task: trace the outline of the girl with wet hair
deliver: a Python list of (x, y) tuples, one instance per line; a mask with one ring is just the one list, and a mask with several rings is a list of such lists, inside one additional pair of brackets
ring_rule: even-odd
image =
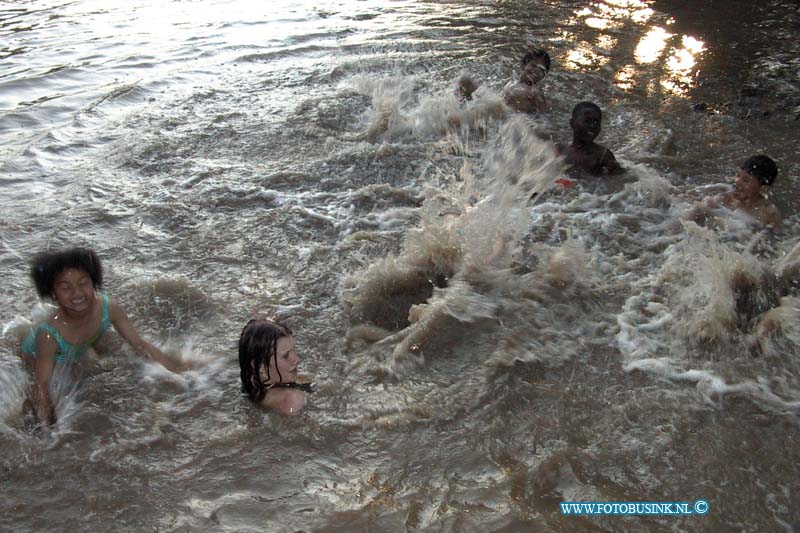
[(265, 319), (253, 319), (248, 322), (241, 333), (239, 343), (239, 359), (242, 390), (253, 401), (265, 407), (276, 411), (283, 415), (294, 415), (299, 414), (306, 402), (305, 392), (313, 392), (313, 384), (298, 374), (300, 359), (295, 349), (292, 331), (286, 325)]
[(52, 424), (56, 421), (54, 406), (50, 394), (50, 385), (56, 365), (73, 364), (81, 360), (103, 333), (112, 326), (133, 347), (137, 354), (154, 360), (173, 372), (178, 367), (155, 346), (140, 337), (123, 308), (105, 292), (100, 292), (103, 279), (102, 265), (97, 255), (91, 249), (73, 248), (61, 251), (40, 253), (31, 262), (31, 276), (37, 292), (42, 299), (50, 299), (56, 306), (56, 310), (50, 314), (46, 320), (32, 326), (21, 346), (21, 358), (34, 372), (33, 404), (37, 415), (41, 423)]

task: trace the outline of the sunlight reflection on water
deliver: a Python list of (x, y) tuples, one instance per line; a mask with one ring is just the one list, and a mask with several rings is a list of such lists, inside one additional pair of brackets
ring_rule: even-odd
[[(610, 55), (600, 51), (613, 49), (619, 42), (615, 34), (629, 25), (642, 26), (652, 25), (644, 30), (644, 34), (636, 46), (633, 55), (635, 62), (615, 67), (616, 86), (623, 90), (631, 90), (637, 86), (637, 79), (648, 79), (648, 92), (652, 93), (655, 89), (651, 73), (641, 68), (666, 58), (665, 67), (658, 70), (655, 84), (676, 96), (686, 96), (696, 85), (697, 72), (693, 68), (701, 54), (705, 51), (704, 43), (700, 38), (689, 35), (682, 35), (679, 43), (675, 43), (674, 34), (663, 27), (673, 22), (670, 18), (653, 23), (655, 12), (649, 6), (654, 2), (643, 0), (609, 0), (605, 2), (596, 2), (575, 12), (572, 24), (583, 25), (599, 32), (593, 43), (576, 41), (575, 47), (566, 54), (566, 67), (574, 70), (597, 69), (610, 63)], [(565, 32), (565, 37), (569, 38), (570, 34)]]

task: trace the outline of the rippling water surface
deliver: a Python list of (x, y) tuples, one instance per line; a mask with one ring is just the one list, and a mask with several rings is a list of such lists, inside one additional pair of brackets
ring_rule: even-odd
[[(791, 250), (798, 240), (799, 11), (793, 2), (578, 1), (416, 2), (83, 1), (0, 2), (0, 262), (3, 268), (0, 359), (0, 529), (359, 531), (791, 530), (799, 526), (800, 301), (791, 286), (781, 292), (765, 280), (800, 272)], [(114, 333), (101, 340), (101, 359), (57, 378), (59, 424), (45, 436), (34, 436), (24, 405), (30, 379), (16, 356), (20, 335), (44, 312), (27, 277), (28, 260), (38, 250), (75, 245), (93, 247), (105, 261), (107, 290), (124, 305), (141, 331), (193, 369), (175, 376), (136, 359)], [(276, 316), (293, 327), (305, 371), (321, 384), (302, 417), (287, 419), (260, 411), (240, 395), (235, 349), (241, 327), (254, 315)], [(726, 189), (738, 163), (758, 151), (770, 154), (781, 168), (772, 196), (786, 220), (778, 231), (766, 232), (733, 213), (720, 212), (703, 228), (686, 217), (696, 200)], [(605, 111), (601, 139), (629, 171), (622, 179), (561, 189), (552, 183), (564, 172), (551, 143), (569, 141), (569, 111), (580, 100), (593, 100)], [(499, 92), (531, 45), (548, 49), (554, 64), (543, 86), (550, 110), (539, 117), (514, 116), (503, 106)], [(559, 501), (691, 501), (708, 500), (708, 515), (683, 517), (563, 517)], [(463, 107), (452, 96), (455, 83), (466, 72), (482, 83), (474, 101)], [(495, 262), (486, 261), (499, 233), (508, 241)]]

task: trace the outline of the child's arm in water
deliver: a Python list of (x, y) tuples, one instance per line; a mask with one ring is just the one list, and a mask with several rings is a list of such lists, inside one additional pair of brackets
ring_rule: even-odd
[(112, 300), (110, 307), (110, 315), (111, 321), (118, 333), (131, 345), (138, 355), (154, 360), (172, 372), (177, 372), (179, 369), (177, 365), (162, 352), (149, 342), (141, 338), (126, 313), (118, 303)]
[(619, 163), (616, 159), (611, 150), (605, 149), (602, 157), (601, 164), (602, 167), (605, 168), (609, 175), (615, 175), (620, 174), (625, 172), (625, 170)]
[(33, 397), (35, 409), (38, 418), (43, 424), (51, 425), (56, 422), (55, 412), (50, 394), (49, 389), (55, 366), (55, 355), (58, 349), (57, 343), (49, 333), (43, 331), (39, 333), (37, 340), (37, 349), (34, 366), (34, 384)]
[(779, 209), (773, 204), (769, 204), (765, 209), (762, 217), (760, 218), (765, 225), (775, 228), (779, 227), (782, 223), (782, 216)]
[(499, 232), (495, 235), (495, 240), (492, 249), (485, 259), (485, 265), (492, 267), (498, 260), (506, 254), (507, 239), (503, 233)]
[(714, 196), (707, 196), (695, 203), (691, 209), (686, 213), (686, 219), (700, 225), (705, 225), (708, 220), (712, 215), (711, 211), (719, 208), (722, 206), (728, 207), (727, 193)]

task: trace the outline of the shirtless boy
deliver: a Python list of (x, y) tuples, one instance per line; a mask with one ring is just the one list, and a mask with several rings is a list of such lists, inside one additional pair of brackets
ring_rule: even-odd
[(539, 49), (534, 49), (526, 54), (521, 61), (521, 69), (519, 79), (508, 83), (503, 90), (504, 99), (506, 104), (516, 112), (533, 113), (544, 111), (546, 107), (546, 102), (542, 91), (537, 85), (549, 72), (551, 61), (548, 53)]
[(754, 155), (743, 162), (735, 175), (732, 189), (728, 192), (705, 198), (701, 207), (714, 209), (721, 206), (736, 211), (744, 212), (765, 226), (777, 226), (781, 224), (782, 218), (779, 210), (769, 199), (769, 191), (777, 176), (778, 168), (774, 161), (766, 155)]
[(601, 130), (602, 112), (596, 104), (584, 101), (577, 104), (573, 109), (570, 123), (573, 133), (573, 141), (568, 145), (559, 144), (557, 148), (560, 154), (565, 156), (566, 163), (572, 166), (570, 173), (572, 177), (580, 177), (584, 175), (596, 176), (620, 174), (625, 171), (619, 164), (611, 151), (605, 147), (594, 142)]

